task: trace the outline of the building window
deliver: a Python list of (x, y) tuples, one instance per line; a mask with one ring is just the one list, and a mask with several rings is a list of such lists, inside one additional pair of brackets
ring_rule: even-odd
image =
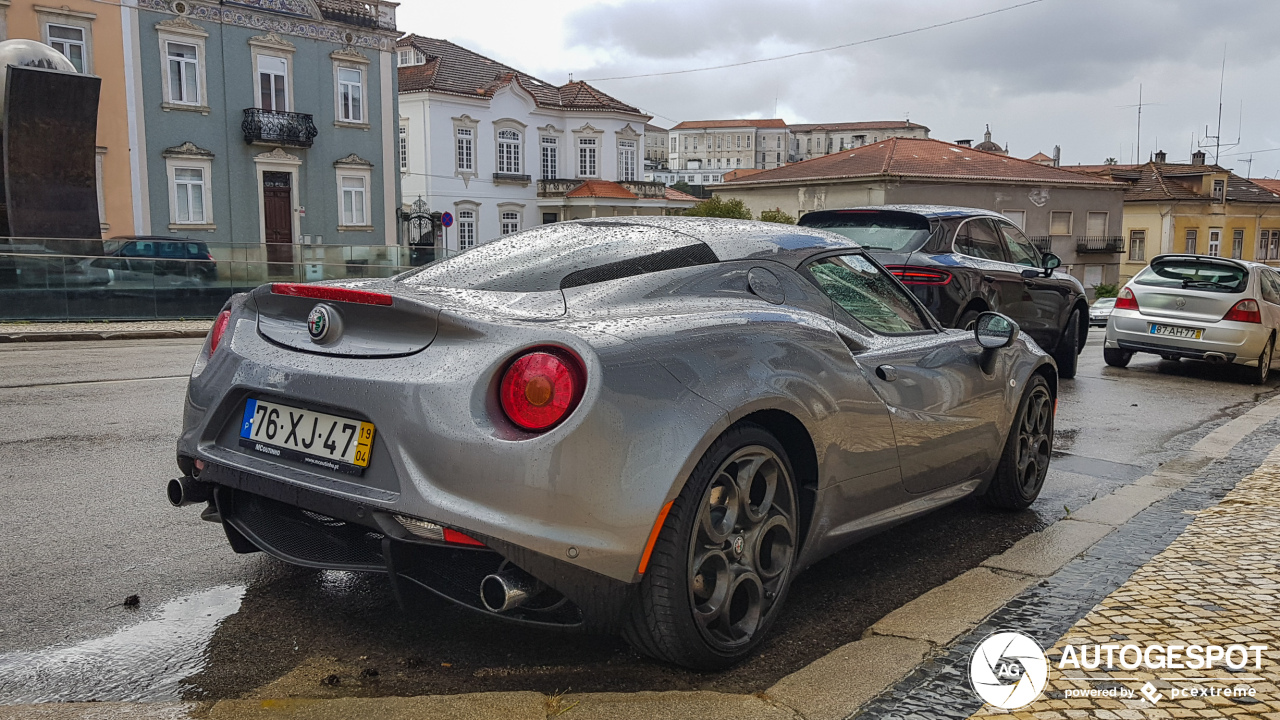
[(746, 141), (746, 148), (749, 149), (752, 147), (751, 142), (751, 135), (747, 135), (745, 139)]
[(339, 67), (337, 71), (339, 108), (338, 119), (345, 122), (364, 123), (363, 102), (363, 72), (358, 68)]
[(173, 167), (173, 179), (175, 224), (207, 224), (205, 193), (206, 187), (204, 169), (189, 167)]
[(1186, 231), (1185, 242), (1185, 252), (1188, 254), (1197, 254), (1197, 241), (1198, 231), (1195, 229), (1189, 229)]
[(165, 43), (167, 56), (168, 90), (168, 101), (176, 104), (201, 105), (199, 54), (197, 46), (190, 44), (170, 41)]
[(357, 176), (341, 176), (342, 205), (342, 224), (346, 226), (368, 226), (367, 212), (365, 178)]
[(288, 64), (287, 58), (265, 55), (258, 55), (259, 107), (264, 110), (280, 112), (285, 112), (289, 111), (287, 82)]
[(776, 136), (776, 142), (775, 146), (777, 150), (781, 148), (782, 137), (783, 136), (780, 135)]
[(1072, 231), (1072, 212), (1068, 211), (1055, 211), (1050, 213), (1050, 224), (1049, 235), (1070, 235)]
[(1107, 235), (1108, 212), (1088, 212), (1086, 219), (1086, 235), (1092, 237), (1103, 237)]
[(86, 32), (84, 28), (48, 23), (46, 29), (49, 45), (65, 56), (80, 73), (86, 72), (87, 62), (87, 49)]
[(466, 250), (474, 247), (476, 240), (476, 215), (475, 211), (469, 210), (459, 210), (457, 213), (458, 241), (460, 250)]
[(1131, 261), (1145, 261), (1145, 230), (1131, 230), (1130, 237), (1128, 259)]
[(1270, 259), (1280, 259), (1280, 230), (1272, 230), (1270, 233)]
[(407, 173), (409, 169), (409, 160), (407, 144), (407, 126), (402, 125), (399, 127), (398, 146), (399, 164), (401, 173)]
[(1021, 210), (1001, 210), (1002, 214), (1006, 216), (1014, 225), (1025, 232), (1025, 211)]
[(579, 164), (578, 173), (579, 177), (597, 177), (597, 140), (594, 138), (579, 138)]
[(500, 230), (502, 235), (507, 235), (515, 233), (520, 230), (519, 214), (516, 212), (507, 211), (501, 213), (500, 217), (501, 223)]
[(497, 172), (507, 174), (521, 174), (521, 135), (518, 131), (510, 129), (502, 129), (497, 132)]
[(416, 49), (411, 47), (402, 47), (397, 50), (397, 65), (402, 67), (405, 66), (419, 65), (425, 63), (425, 55)]
[(461, 128), (456, 128), (456, 167), (458, 172), (470, 172), (474, 170), (474, 131), (470, 128)]
[(631, 140), (618, 140), (618, 155), (619, 181), (632, 181), (636, 180), (637, 163), (636, 142)]
[(1269, 231), (1264, 229), (1259, 232), (1259, 244), (1257, 256), (1257, 260), (1267, 260), (1280, 259), (1280, 230), (1273, 230)]
[(1233, 229), (1232, 259), (1243, 259), (1244, 229)]
[(1213, 179), (1212, 194), (1213, 201), (1218, 202), (1222, 202), (1225, 194), (1225, 180)]
[(677, 137), (671, 137), (670, 141), (671, 151), (674, 152), (678, 152), (677, 141)]
[(1210, 231), (1208, 243), (1208, 255), (1213, 256), (1220, 256), (1220, 243), (1221, 231), (1217, 229), (1211, 229)]
[(556, 179), (558, 176), (558, 139), (554, 137), (545, 136), (541, 138), (541, 166), (542, 178), (546, 180)]

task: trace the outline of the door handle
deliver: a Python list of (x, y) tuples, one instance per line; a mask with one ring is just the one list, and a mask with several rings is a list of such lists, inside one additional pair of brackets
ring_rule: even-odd
[(993, 283), (997, 280), (994, 276), (988, 275), (983, 275), (981, 278), (983, 282), (989, 283)]
[(877, 367), (875, 373), (880, 379), (887, 382), (894, 382), (897, 378), (897, 370), (891, 365), (885, 364)]
[(1036, 287), (1039, 285), (1036, 282), (1028, 279), (1029, 280), (1024, 280), (1024, 285), (1027, 287)]

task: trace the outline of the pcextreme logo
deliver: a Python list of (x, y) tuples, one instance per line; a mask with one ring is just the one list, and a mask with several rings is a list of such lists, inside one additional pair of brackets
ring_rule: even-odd
[(975, 649), (970, 661), (969, 676), (973, 690), (983, 701), (998, 708), (1010, 710), (1026, 706), (1039, 697), (1047, 684), (1049, 663), (1039, 644), (1027, 635), (1014, 631), (1001, 631), (988, 636)]

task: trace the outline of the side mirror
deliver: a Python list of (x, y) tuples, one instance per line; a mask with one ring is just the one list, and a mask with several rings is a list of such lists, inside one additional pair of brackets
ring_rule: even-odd
[(985, 350), (993, 350), (1009, 346), (1017, 339), (1019, 332), (1019, 327), (1013, 320), (1002, 314), (995, 312), (984, 312), (977, 317), (974, 327), (975, 337), (980, 346)]
[(1062, 262), (1060, 257), (1052, 253), (1045, 253), (1043, 256), (1043, 265), (1045, 269), (1045, 275), (1047, 276), (1051, 274), (1053, 270), (1061, 266)]
[(1027, 279), (1031, 279), (1042, 276), (1045, 272), (1037, 268), (1028, 268), (1021, 270), (1021, 276)]

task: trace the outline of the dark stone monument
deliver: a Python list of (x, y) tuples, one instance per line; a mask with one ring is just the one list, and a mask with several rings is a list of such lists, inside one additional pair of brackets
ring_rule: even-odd
[[(0, 68), (4, 83), (0, 90), (0, 118), (0, 153), (3, 157), (3, 171), (0, 175), (0, 236), (11, 237), (96, 239), (101, 237), (96, 184), (96, 128), (101, 80), (97, 77), (79, 74), (65, 57), (46, 45), (28, 40), (0, 41)], [(84, 248), (58, 248), (64, 252), (100, 254), (98, 243), (86, 243)]]

